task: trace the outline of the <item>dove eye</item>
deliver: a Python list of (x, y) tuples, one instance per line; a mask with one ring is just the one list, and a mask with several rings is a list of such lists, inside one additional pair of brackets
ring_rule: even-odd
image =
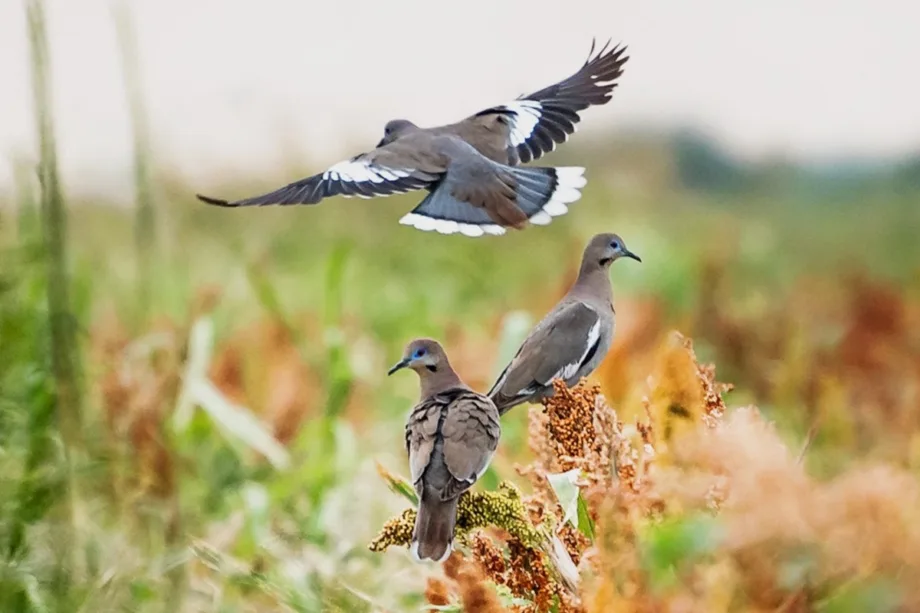
[(416, 359), (420, 358), (425, 355), (426, 352), (425, 349), (417, 349), (413, 355), (413, 358)]
[(615, 241), (614, 240), (611, 244), (611, 246), (614, 250), (618, 250), (620, 247), (619, 242)]

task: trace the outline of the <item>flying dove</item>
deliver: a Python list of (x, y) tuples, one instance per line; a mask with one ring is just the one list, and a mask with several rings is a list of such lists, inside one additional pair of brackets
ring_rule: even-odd
[(568, 139), (581, 119), (579, 113), (592, 105), (603, 105), (609, 100), (626, 63), (625, 47), (608, 48), (609, 42), (595, 56), (593, 43), (588, 59), (578, 71), (562, 81), (507, 103), (485, 109), (456, 123), (424, 128), (404, 119), (391, 120), (385, 125), (383, 137), (374, 149), (338, 163), (323, 172), (289, 184), (269, 193), (234, 201), (197, 195), (205, 203), (227, 207), (304, 204), (315, 204), (330, 196), (370, 198), (425, 189), (428, 193), (419, 205), (400, 219), (400, 223), (426, 231), (473, 236), (504, 234), (507, 228), (524, 229), (528, 224), (543, 225), (568, 212), (568, 205), (578, 200), (585, 182), (583, 167), (517, 167), (540, 157)]

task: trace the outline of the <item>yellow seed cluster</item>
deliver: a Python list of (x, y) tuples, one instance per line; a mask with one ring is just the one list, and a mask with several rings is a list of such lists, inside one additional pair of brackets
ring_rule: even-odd
[(381, 552), (386, 550), (390, 546), (408, 546), (411, 540), (411, 537), (416, 517), (416, 511), (413, 509), (407, 509), (400, 515), (387, 521), (381, 530), (368, 546), (370, 550), (376, 552)]
[(519, 490), (510, 482), (502, 482), (497, 492), (466, 492), (461, 496), (458, 507), (457, 528), (458, 533), (467, 533), (474, 529), (490, 526), (500, 527), (523, 542), (535, 547), (542, 539), (541, 534), (531, 523)]
[[(468, 491), (461, 494), (458, 504), (456, 538), (462, 543), (468, 542), (467, 537), (472, 530), (492, 526), (501, 528), (522, 542), (535, 547), (543, 540), (542, 534), (529, 522), (529, 515), (519, 490), (510, 482), (502, 482), (496, 492), (474, 492)], [(399, 516), (388, 520), (369, 546), (370, 551), (380, 552), (392, 545), (409, 546), (417, 511), (408, 508)]]

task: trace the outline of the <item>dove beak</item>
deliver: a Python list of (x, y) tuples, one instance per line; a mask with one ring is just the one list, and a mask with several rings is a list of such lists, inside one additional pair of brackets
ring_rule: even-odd
[(640, 257), (632, 252), (628, 251), (624, 252), (624, 256), (635, 260), (641, 263), (642, 261)]
[(404, 358), (390, 368), (387, 374), (389, 376), (398, 371), (408, 366), (409, 360)]

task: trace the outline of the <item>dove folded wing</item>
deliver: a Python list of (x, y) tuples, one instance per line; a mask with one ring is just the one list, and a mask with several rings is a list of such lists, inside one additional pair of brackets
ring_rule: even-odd
[(550, 385), (555, 377), (566, 381), (577, 374), (580, 368), (592, 358), (597, 351), (600, 341), (601, 323), (598, 314), (593, 308), (582, 302), (570, 302), (548, 315), (527, 338), (488, 394), (496, 402), (500, 411), (528, 398)]
[(488, 398), (469, 389), (455, 389), (440, 393), (420, 403), (414, 408), (406, 425), (406, 443), (409, 456), (411, 479), (417, 491), (420, 495), (426, 479), (426, 470), (432, 465), (445, 466), (449, 475), (437, 480), (444, 482), (440, 492), (441, 499), (454, 498), (471, 486), (485, 471), (496, 449), (500, 435), (500, 428), (497, 409)]

